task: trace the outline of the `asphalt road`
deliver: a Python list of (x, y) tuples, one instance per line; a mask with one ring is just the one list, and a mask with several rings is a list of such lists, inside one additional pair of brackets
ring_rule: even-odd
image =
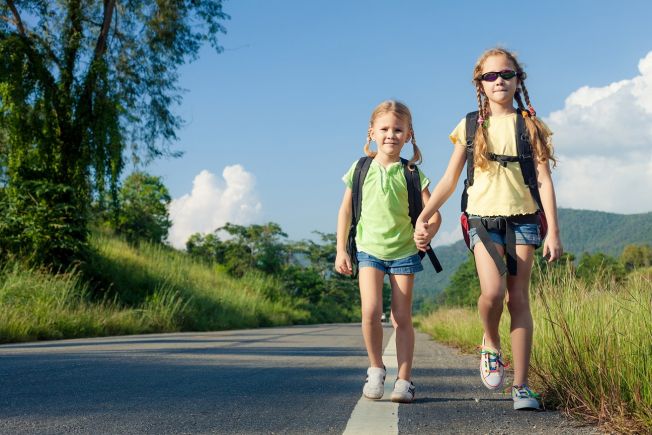
[[(109, 433), (122, 434), (141, 433), (298, 434), (343, 433), (361, 396), (367, 362), (359, 324), (302, 326), (207, 333), (184, 333), (41, 342), (0, 346), (0, 433)], [(478, 359), (430, 341), (427, 336), (418, 333), (413, 376), (417, 389), (417, 400), (414, 404), (395, 406), (399, 434), (463, 433), (596, 433), (593, 428), (576, 426), (556, 412), (514, 412), (509, 396), (490, 392), (482, 387), (477, 371)], [(393, 329), (386, 327), (385, 344), (389, 341)]]

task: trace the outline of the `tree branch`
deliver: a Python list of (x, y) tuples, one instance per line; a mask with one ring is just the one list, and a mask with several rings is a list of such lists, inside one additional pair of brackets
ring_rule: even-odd
[(6, 0), (6, 2), (12, 13), (14, 17), (15, 23), (19, 32), (22, 36), (26, 36), (26, 31), (19, 13), (15, 6), (14, 1), (12, 0)]
[(104, 17), (102, 27), (95, 46), (93, 61), (97, 60), (103, 55), (106, 50), (108, 34), (109, 34), (113, 13), (115, 6), (116, 0), (104, 0)]

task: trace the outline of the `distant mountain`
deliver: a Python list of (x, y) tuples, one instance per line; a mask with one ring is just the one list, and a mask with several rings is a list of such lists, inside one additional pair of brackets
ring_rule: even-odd
[[(629, 244), (652, 244), (652, 212), (628, 215), (587, 210), (580, 210), (561, 208), (558, 211), (562, 243), (566, 252), (574, 253), (579, 258), (583, 252), (602, 252), (615, 257), (620, 256), (624, 247)], [(440, 274), (436, 274), (431, 264), (425, 259), (423, 263), (425, 270), (416, 276), (414, 292), (415, 308), (419, 307), (423, 300), (429, 299), (446, 287), (450, 277), (466, 258), (469, 252), (462, 240), (453, 244), (434, 248), (437, 255), (441, 262), (444, 269)]]

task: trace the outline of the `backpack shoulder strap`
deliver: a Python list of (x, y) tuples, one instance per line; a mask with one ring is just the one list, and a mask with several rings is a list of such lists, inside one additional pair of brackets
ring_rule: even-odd
[(408, 191), (409, 215), (413, 225), (415, 227), (417, 219), (423, 208), (423, 205), (421, 193), (421, 189), (420, 174), (415, 164), (412, 171), (410, 168), (409, 162), (405, 159), (401, 158)]
[(370, 157), (366, 156), (359, 159), (354, 170), (352, 184), (352, 227), (355, 228), (360, 218), (362, 198), (362, 188), (364, 181), (372, 160), (374, 160)]
[(466, 161), (467, 177), (464, 183), (464, 189), (462, 195), (462, 200), (461, 207), (462, 213), (466, 211), (468, 197), (467, 192), (467, 187), (473, 185), (474, 177), (474, 140), (478, 124), (477, 124), (479, 113), (478, 111), (467, 113), (466, 118), (466, 127), (465, 134), (466, 144), (465, 142), (466, 150)]
[[(407, 185), (408, 195), (409, 215), (411, 219), (412, 225), (416, 228), (417, 219), (423, 209), (422, 190), (421, 188), (420, 173), (416, 165), (413, 165), (414, 169), (410, 171), (409, 162), (405, 159), (401, 158)], [(431, 246), (429, 244), (426, 253), (419, 251), (419, 255), (421, 259), (427, 254), (437, 274), (443, 270), (441, 265)]]
[(522, 175), (525, 183), (528, 187), (533, 198), (537, 205), (539, 210), (543, 210), (542, 203), (538, 188), (538, 184), (533, 153), (529, 135), (525, 125), (525, 121), (521, 113), (517, 112), (517, 125), (516, 132), (518, 159)]

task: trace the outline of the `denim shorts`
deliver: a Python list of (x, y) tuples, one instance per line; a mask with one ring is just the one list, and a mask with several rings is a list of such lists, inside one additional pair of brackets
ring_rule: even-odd
[(384, 273), (394, 275), (400, 275), (413, 274), (422, 271), (423, 267), (421, 263), (421, 259), (418, 253), (411, 256), (395, 260), (382, 260), (364, 252), (357, 252), (358, 268), (369, 267), (373, 267), (384, 272)]
[[(534, 245), (537, 249), (541, 244), (541, 238), (538, 225), (534, 223), (529, 223), (525, 224), (513, 224), (512, 227), (514, 228), (516, 244), (519, 245)], [(492, 241), (496, 243), (504, 246), (506, 245), (505, 238), (505, 234), (500, 232), (499, 230), (489, 230), (488, 233)], [(475, 228), (469, 228), (470, 247), (471, 251), (475, 245), (480, 242), (480, 239)]]

